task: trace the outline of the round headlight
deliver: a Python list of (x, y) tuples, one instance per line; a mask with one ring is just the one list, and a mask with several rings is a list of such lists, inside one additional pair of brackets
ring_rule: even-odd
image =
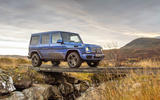
[(85, 49), (86, 53), (90, 53), (91, 52), (89, 48), (90, 47), (86, 47)]

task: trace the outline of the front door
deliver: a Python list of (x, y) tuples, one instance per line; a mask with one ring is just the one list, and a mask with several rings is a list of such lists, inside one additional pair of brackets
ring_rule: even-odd
[(60, 43), (57, 43), (58, 40), (62, 40), (61, 33), (57, 32), (58, 33), (52, 33), (51, 36), (51, 42), (49, 52), (49, 56), (50, 54), (51, 59), (58, 60), (64, 59), (65, 57), (65, 52), (66, 48), (65, 48), (64, 44)]

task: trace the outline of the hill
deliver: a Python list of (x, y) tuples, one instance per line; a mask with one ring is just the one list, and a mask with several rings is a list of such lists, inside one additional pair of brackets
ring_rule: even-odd
[(131, 58), (135, 59), (135, 58), (140, 60), (141, 59), (160, 59), (160, 39), (152, 38), (140, 38), (136, 39), (132, 41), (123, 47), (119, 49), (107, 50), (104, 51), (105, 55), (105, 57), (107, 60), (116, 59), (122, 61), (126, 60), (127, 59)]
[(160, 47), (160, 39), (154, 38), (140, 38), (136, 39), (132, 41), (120, 49), (145, 49), (156, 48)]

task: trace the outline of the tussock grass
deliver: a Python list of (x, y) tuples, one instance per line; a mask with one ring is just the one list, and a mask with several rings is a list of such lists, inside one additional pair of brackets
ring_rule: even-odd
[[(88, 81), (97, 80), (98, 80), (103, 83), (98, 87), (97, 87), (93, 90), (88, 92), (88, 93), (83, 100), (159, 100), (160, 98), (160, 87), (159, 89), (160, 83), (160, 75), (139, 75), (141, 76), (136, 75), (133, 73), (125, 77), (122, 77), (114, 79), (113, 79), (109, 77), (114, 77), (106, 74), (100, 73), (102, 74), (98, 74), (78, 73), (70, 73), (70, 75), (79, 79)], [(38, 83), (44, 83), (45, 77), (45, 76), (32, 70), (27, 67), (23, 66), (19, 66), (17, 65), (24, 64), (30, 64), (30, 61), (26, 59), (18, 58), (0, 58), (0, 68), (6, 70), (12, 75), (14, 82), (18, 82), (20, 79), (25, 80), (31, 80)], [(123, 62), (120, 63), (125, 66), (129, 66), (136, 67), (134, 66), (141, 67), (160, 67), (160, 61), (147, 59), (148, 60), (143, 60), (136, 62), (129, 62), (125, 63)], [(111, 62), (108, 62), (102, 61), (100, 67), (102, 64), (105, 68), (107, 65), (113, 66), (109, 64)], [(66, 66), (66, 63), (62, 62), (61, 66)], [(86, 63), (84, 63), (83, 66), (86, 66)]]
[(160, 98), (160, 87), (159, 89), (160, 83), (160, 75), (142, 75), (140, 76), (133, 74), (130, 75), (124, 78), (120, 78), (115, 80), (106, 81), (98, 87), (97, 87), (92, 90), (87, 92), (81, 99), (86, 100), (159, 100)]
[(133, 74), (133, 75), (127, 77), (127, 78), (119, 80), (114, 81), (106, 82), (106, 87), (105, 87), (103, 96), (105, 99), (103, 100), (159, 100), (160, 98), (160, 87), (159, 89), (160, 83), (160, 79), (159, 77), (160, 75), (156, 76), (146, 76), (148, 75), (142, 76), (138, 76)]
[(132, 66), (136, 66), (145, 67), (160, 67), (160, 61), (148, 59), (147, 60), (143, 60), (135, 63), (134, 62)]
[(25, 66), (22, 65), (25, 64), (31, 64), (29, 60), (24, 58), (15, 58), (9, 57), (11, 58), (0, 58), (0, 68), (7, 71), (12, 77), (15, 83), (21, 80), (31, 80), (37, 83), (44, 83), (45, 78), (44, 75), (41, 74), (35, 71), (30, 69), (29, 67)]
[(101, 61), (100, 66), (103, 67), (118, 67), (122, 66), (131, 67), (160, 67), (160, 60), (152, 59), (142, 59), (144, 60), (136, 59), (128, 59), (125, 61), (117, 62), (110, 60), (111, 61), (105, 60)]
[(94, 74), (90, 73), (76, 73), (72, 72), (74, 73), (68, 73), (69, 75), (78, 79), (86, 81), (91, 82), (92, 78)]
[(22, 64), (30, 64), (30, 61), (28, 59), (22, 58), (14, 58), (10, 57), (6, 58), (7, 57), (3, 57), (1, 58), (0, 59), (0, 66), (16, 66)]

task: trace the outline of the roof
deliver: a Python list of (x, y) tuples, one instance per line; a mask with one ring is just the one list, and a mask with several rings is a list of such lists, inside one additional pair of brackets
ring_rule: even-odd
[[(72, 32), (60, 31), (48, 31), (46, 32), (34, 33), (31, 35), (36, 35), (43, 34), (52, 33), (56, 33), (60, 32), (63, 33), (61, 32), (72, 33), (74, 32)], [(74, 33), (74, 34), (78, 34), (76, 33)]]

